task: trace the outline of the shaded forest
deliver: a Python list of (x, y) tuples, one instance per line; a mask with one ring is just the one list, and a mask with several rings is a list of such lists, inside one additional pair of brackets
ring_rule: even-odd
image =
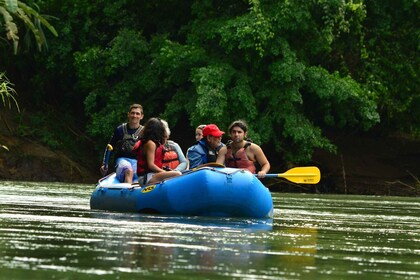
[[(131, 0), (103, 1), (40, 1), (0, 1), (0, 6), (12, 19), (2, 12), (4, 25), (0, 28), (0, 69), (2, 86), (8, 84), (16, 93), (2, 87), (3, 102), (0, 157), (3, 171), (0, 178), (15, 179), (8, 170), (15, 170), (16, 176), (38, 165), (24, 157), (19, 147), (34, 143), (58, 154), (46, 167), (40, 162), (33, 179), (40, 173), (45, 175), (42, 180), (69, 180), (65, 174), (94, 173), (104, 148), (115, 126), (124, 121), (129, 103), (142, 103), (146, 117), (159, 116), (169, 121), (175, 139), (185, 150), (193, 139), (193, 128), (200, 123), (216, 123), (224, 130), (233, 119), (244, 119), (250, 123), (252, 141), (262, 145), (278, 172), (294, 166), (316, 164), (325, 172), (319, 189), (309, 191), (374, 194), (400, 194), (389, 190), (402, 187), (405, 194), (417, 195), (419, 186), (418, 141), (420, 133), (419, 48), (419, 26), (420, 2), (412, 0), (392, 1), (256, 1), (135, 1)], [(38, 32), (21, 20), (19, 9), (26, 13)], [(19, 36), (13, 37), (11, 22), (16, 24)], [(54, 168), (63, 168), (62, 175), (53, 175)], [(365, 191), (365, 186), (375, 184), (380, 187)], [(398, 171), (389, 172), (388, 160)], [(14, 149), (22, 158), (11, 156)], [(375, 161), (378, 156), (387, 164)], [(40, 15), (47, 23), (35, 19)], [(80, 175), (78, 181), (90, 176)], [(364, 190), (351, 189), (360, 185)]]

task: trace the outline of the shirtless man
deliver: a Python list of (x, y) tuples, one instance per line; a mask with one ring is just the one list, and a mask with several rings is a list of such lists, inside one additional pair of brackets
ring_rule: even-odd
[(220, 149), (216, 163), (224, 164), (228, 167), (246, 169), (255, 174), (256, 170), (255, 163), (257, 162), (261, 166), (261, 170), (259, 171), (257, 176), (263, 179), (270, 169), (270, 164), (260, 146), (256, 144), (246, 140), (248, 127), (245, 122), (241, 120), (237, 120), (230, 125), (228, 130), (232, 140), (228, 142), (225, 146)]

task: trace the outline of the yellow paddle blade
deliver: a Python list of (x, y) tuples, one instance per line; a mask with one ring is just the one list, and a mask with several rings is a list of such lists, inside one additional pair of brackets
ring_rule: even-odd
[(112, 145), (110, 144), (107, 145), (107, 150), (110, 151), (114, 150), (113, 149)]
[(275, 174), (278, 176), (276, 177), (281, 177), (286, 179), (292, 182), (300, 184), (317, 184), (320, 180), (321, 177), (319, 168), (314, 166), (309, 166), (311, 167), (296, 167), (289, 170), (284, 173), (279, 174)]

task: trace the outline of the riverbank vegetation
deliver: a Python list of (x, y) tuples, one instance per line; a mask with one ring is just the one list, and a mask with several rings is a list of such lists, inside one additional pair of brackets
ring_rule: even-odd
[[(191, 144), (193, 129), (197, 124), (214, 122), (224, 129), (234, 119), (247, 119), (251, 129), (251, 139), (267, 147), (273, 147), (272, 153), (287, 165), (307, 164), (314, 161), (314, 154), (320, 150), (337, 155), (337, 146), (332, 135), (336, 134), (385, 136), (399, 134), (416, 140), (420, 137), (419, 36), (418, 15), (420, 11), (420, 2), (412, 0), (324, 1), (174, 1), (141, 1), (127, 0), (105, 1), (82, 1), (32, 0), (22, 2), (54, 17), (48, 19), (59, 35), (45, 34), (49, 47), (48, 52), (35, 52), (31, 46), (19, 49), (18, 55), (13, 55), (14, 46), (4, 39), (0, 45), (0, 72), (5, 72), (15, 86), (23, 112), (15, 115), (16, 135), (40, 141), (54, 149), (72, 151), (74, 157), (80, 160), (87, 156), (99, 158), (114, 127), (124, 121), (128, 104), (135, 102), (144, 105), (146, 117), (159, 116), (167, 119), (174, 130), (173, 136), (186, 145)], [(0, 38), (7, 38), (7, 29), (1, 27)]]

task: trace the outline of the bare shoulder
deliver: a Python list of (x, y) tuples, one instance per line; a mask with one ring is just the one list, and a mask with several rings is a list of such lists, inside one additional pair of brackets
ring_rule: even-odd
[(147, 148), (155, 148), (156, 146), (156, 145), (153, 141), (149, 140), (143, 145)]
[(258, 144), (252, 143), (251, 144), (249, 147), (251, 151), (255, 153), (255, 152), (259, 152), (263, 150), (261, 148)]
[[(262, 166), (269, 166), (269, 163), (267, 158), (264, 153), (262, 149), (259, 145), (253, 143), (250, 147), (250, 148), (252, 147), (251, 153), (252, 153), (258, 163)], [(268, 172), (267, 170), (266, 172)]]
[(227, 146), (226, 145), (222, 146), (219, 150), (219, 153), (225, 153), (227, 150)]

